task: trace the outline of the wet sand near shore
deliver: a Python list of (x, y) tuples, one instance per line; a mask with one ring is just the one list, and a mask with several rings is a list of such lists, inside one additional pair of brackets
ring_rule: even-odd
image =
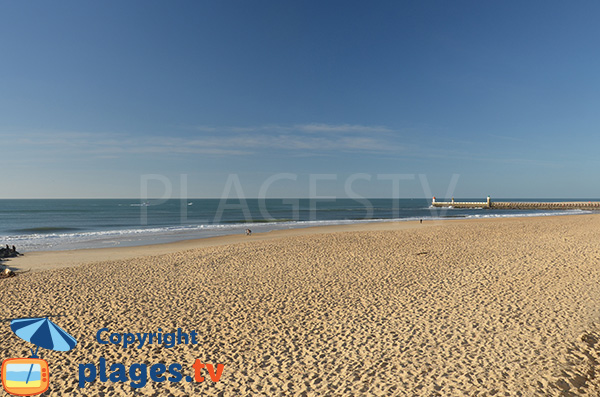
[[(78, 340), (78, 347), (66, 353), (40, 349), (40, 355), (50, 363), (51, 382), (48, 395), (175, 395), (283, 395), (459, 396), (464, 395), (595, 395), (599, 394), (600, 278), (600, 215), (547, 217), (433, 222), (405, 222), (325, 227), (215, 238), (152, 246), (39, 253), (31, 253), (6, 263), (17, 268), (36, 270), (1, 281), (0, 334), (2, 357), (28, 357), (30, 344), (16, 337), (9, 328), (10, 318), (48, 316)], [(79, 363), (97, 365), (103, 357), (109, 367), (112, 363), (182, 364), (183, 381), (148, 382), (143, 388), (133, 389), (129, 382), (89, 381), (83, 389), (78, 386)], [(130, 346), (97, 343), (96, 334), (102, 327), (116, 333), (170, 332), (179, 328), (186, 332), (197, 331), (199, 344), (180, 344), (168, 349), (162, 345)], [(185, 381), (195, 360), (225, 366), (220, 380), (214, 383), (205, 371), (203, 383)]]

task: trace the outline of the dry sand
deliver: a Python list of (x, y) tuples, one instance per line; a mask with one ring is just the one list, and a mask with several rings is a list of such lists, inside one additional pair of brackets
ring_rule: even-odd
[[(8, 324), (12, 318), (48, 316), (79, 340), (76, 348), (67, 353), (40, 349), (40, 355), (50, 363), (51, 382), (48, 395), (110, 396), (115, 395), (213, 395), (236, 396), (259, 395), (403, 396), (522, 395), (599, 395), (599, 354), (600, 287), (600, 215), (430, 223), (386, 223), (337, 228), (323, 228), (117, 250), (86, 250), (68, 253), (29, 254), (9, 264), (25, 267), (43, 268), (44, 258), (71, 257), (70, 267), (28, 273), (1, 280), (0, 343), (2, 357), (28, 357), (31, 345), (14, 336)], [(212, 382), (207, 374), (203, 383), (149, 381), (144, 388), (134, 389), (127, 383), (94, 381), (82, 389), (78, 387), (78, 364), (98, 364), (101, 356), (111, 363), (182, 364), (184, 376), (191, 375), (194, 359), (225, 366), (220, 382)], [(199, 333), (198, 345), (128, 347), (98, 344), (95, 333), (105, 326), (113, 332), (169, 332), (177, 328)]]

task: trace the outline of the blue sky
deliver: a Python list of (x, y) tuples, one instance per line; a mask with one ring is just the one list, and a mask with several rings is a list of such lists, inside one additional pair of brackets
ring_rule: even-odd
[(187, 175), (186, 194), (191, 197), (220, 197), (228, 184), (249, 197), (256, 197), (268, 179), (285, 172), (285, 176), (271, 184), (266, 194), (271, 197), (309, 197), (312, 180), (318, 195), (346, 197), (345, 184), (353, 177), (352, 191), (363, 197), (391, 197), (395, 194), (388, 174), (406, 176), (399, 184), (400, 197), (423, 197), (428, 191), (443, 197), (455, 173), (460, 176), (453, 192), (455, 197), (600, 197), (600, 133), (600, 55), (598, 51), (600, 3), (543, 1), (139, 1), (74, 1), (24, 2), (0, 0), (0, 131), (3, 186), (0, 198), (73, 197), (139, 197), (143, 176), (160, 175), (147, 187), (153, 196), (162, 196), (168, 179), (174, 197), (182, 193), (181, 174)]

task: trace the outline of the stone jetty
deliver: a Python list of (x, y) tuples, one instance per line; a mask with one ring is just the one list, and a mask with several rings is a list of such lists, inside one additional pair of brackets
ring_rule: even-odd
[(432, 207), (472, 208), (497, 209), (515, 209), (530, 210), (534, 209), (545, 210), (567, 210), (571, 209), (592, 210), (600, 210), (600, 201), (575, 201), (553, 202), (500, 202), (492, 201), (488, 195), (486, 201), (476, 202), (455, 201), (453, 198), (451, 201), (437, 201), (435, 197), (432, 198)]

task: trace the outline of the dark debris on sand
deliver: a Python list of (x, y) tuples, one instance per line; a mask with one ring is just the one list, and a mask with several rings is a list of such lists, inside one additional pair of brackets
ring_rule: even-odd
[(0, 248), (0, 259), (5, 258), (9, 258), (16, 257), (22, 255), (16, 250), (15, 246), (9, 247), (7, 244), (6, 247), (4, 247)]
[(11, 258), (16, 257), (22, 255), (17, 251), (15, 246), (9, 247), (7, 244), (6, 247), (0, 248), (0, 278), (1, 279), (13, 277), (17, 274), (10, 269), (3, 267), (2, 263), (5, 258)]

